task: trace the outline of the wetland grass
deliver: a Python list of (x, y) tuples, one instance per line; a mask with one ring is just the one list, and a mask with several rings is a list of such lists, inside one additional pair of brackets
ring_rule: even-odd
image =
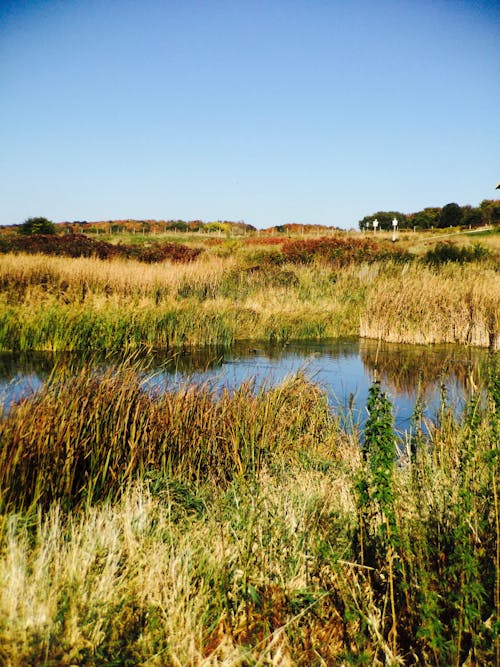
[(185, 388), (156, 395), (145, 392), (135, 367), (124, 367), (117, 373), (82, 370), (76, 379), (54, 377), (38, 394), (19, 403), (1, 416), (0, 620), (0, 660), (7, 665), (275, 665), (498, 665), (499, 637), (499, 370), (493, 359), (484, 402), (474, 397), (458, 417), (444, 396), (436, 421), (421, 429), (414, 444), (398, 441), (393, 429), (390, 404), (374, 385), (365, 432), (342, 433), (321, 390), (298, 376), (273, 389), (254, 390), (248, 383), (235, 393), (213, 394), (208, 387)]
[[(95, 258), (50, 257), (38, 255), (0, 255), (0, 350), (63, 350), (128, 352), (143, 347), (167, 349), (189, 345), (230, 346), (235, 340), (258, 339), (281, 343), (291, 340), (360, 336), (394, 342), (419, 343), (457, 343), (494, 348), (500, 345), (500, 275), (494, 262), (446, 263), (437, 267), (401, 254), (397, 260), (390, 255), (383, 260), (370, 244), (371, 261), (352, 259), (343, 264), (337, 256), (324, 254), (324, 241), (313, 251), (290, 245), (296, 254), (250, 246), (232, 247), (233, 252), (216, 254), (210, 246), (198, 259), (186, 264), (163, 263), (151, 265), (121, 258), (103, 261)], [(330, 253), (339, 249), (327, 246)]]
[[(55, 373), (37, 393), (0, 414), (0, 665), (34, 665), (274, 665), (495, 665), (500, 662), (499, 369), (493, 358), (485, 402), (474, 395), (461, 415), (444, 399), (435, 420), (421, 425), (417, 409), (407, 443), (396, 438), (388, 402), (373, 387), (367, 429), (343, 432), (322, 391), (299, 375), (274, 388), (258, 389), (248, 382), (235, 392), (214, 392), (208, 385), (149, 392), (136, 365), (126, 363), (114, 371), (80, 368), (75, 376)], [(381, 257), (372, 243), (351, 247), (374, 256), (344, 263), (335, 254), (338, 243), (320, 242), (283, 247), (283, 242), (259, 246), (230, 241), (209, 245), (191, 264), (144, 264), (133, 260), (0, 255), (0, 350), (77, 350), (84, 354), (205, 345), (229, 346), (238, 339), (286, 340), (356, 335), (406, 342), (456, 342), (493, 348), (498, 342), (500, 291), (498, 268), (492, 261), (434, 267), (406, 258)]]
[(293, 456), (298, 445), (314, 447), (318, 440), (332, 437), (333, 421), (326, 407), (326, 397), (299, 375), (277, 388), (254, 391), (252, 383), (246, 383), (232, 393), (224, 389), (218, 396), (208, 385), (190, 386), (157, 394), (147, 391), (136, 368), (126, 366), (99, 371), (83, 367), (75, 374), (53, 374), (44, 387), (33, 396), (11, 406), (0, 422), (0, 488), (3, 507), (26, 510), (34, 504), (45, 506), (56, 500), (69, 507), (105, 499), (114, 500), (123, 488), (137, 479), (160, 470), (189, 481), (209, 479), (225, 484), (235, 474), (254, 475), (279, 452), (280, 457)]
[(384, 272), (383, 282), (376, 282), (368, 292), (360, 326), (360, 336), (392, 342), (427, 344), (442, 343), (456, 343), (496, 349), (500, 347), (500, 273), (494, 268), (477, 264), (466, 265), (446, 264), (437, 269), (415, 264), (398, 273)]

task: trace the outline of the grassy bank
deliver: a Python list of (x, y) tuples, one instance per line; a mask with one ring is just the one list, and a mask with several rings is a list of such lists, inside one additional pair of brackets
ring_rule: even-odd
[(425, 343), (454, 342), (495, 348), (500, 344), (500, 274), (493, 260), (432, 265), (403, 254), (393, 256), (370, 245), (340, 248), (330, 241), (289, 242), (287, 246), (227, 242), (207, 247), (205, 252), (188, 264), (159, 263), (152, 266), (129, 259), (100, 260), (93, 258), (48, 257), (41, 255), (0, 255), (0, 350), (33, 350), (128, 351), (143, 347), (163, 349), (189, 345), (231, 345), (235, 340), (258, 339), (281, 343), (291, 340), (360, 335), (389, 341)]
[(492, 369), (485, 404), (473, 399), (459, 418), (444, 401), (435, 423), (424, 428), (417, 415), (408, 442), (398, 442), (392, 427), (391, 406), (376, 384), (370, 392), (368, 420), (364, 432), (342, 433), (321, 391), (298, 376), (276, 388), (254, 392), (248, 385), (233, 394), (214, 395), (208, 387), (188, 388), (157, 395), (144, 394), (136, 369), (124, 366), (119, 373), (81, 370), (76, 378), (55, 377), (36, 395), (11, 408), (0, 420), (0, 487), (2, 506), (0, 529), (0, 661), (6, 665), (336, 665), (495, 665), (500, 657), (499, 502), (500, 376)]

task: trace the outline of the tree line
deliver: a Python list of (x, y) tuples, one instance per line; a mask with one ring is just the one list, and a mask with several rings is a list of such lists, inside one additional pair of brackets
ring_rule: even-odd
[(393, 230), (393, 219), (397, 220), (399, 229), (415, 229), (420, 230), (436, 228), (444, 228), (461, 226), (474, 228), (486, 225), (500, 224), (500, 200), (483, 200), (477, 208), (469, 205), (460, 206), (456, 203), (449, 203), (442, 207), (427, 207), (420, 211), (408, 214), (397, 211), (380, 211), (364, 217), (358, 224), (360, 230), (374, 229), (373, 222), (378, 220), (378, 229), (387, 230)]

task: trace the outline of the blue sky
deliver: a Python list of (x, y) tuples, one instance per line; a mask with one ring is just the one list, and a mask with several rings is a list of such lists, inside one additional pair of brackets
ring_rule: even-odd
[(40, 214), (53, 220), (162, 219), (243, 220), (260, 228), (290, 222), (356, 227), (361, 217), (380, 210), (414, 211), (451, 202), (474, 205), (497, 196), (495, 186), (500, 180), (500, 3), (466, 0), (315, 0), (220, 1), (212, 0), (0, 0), (0, 224), (12, 224)]

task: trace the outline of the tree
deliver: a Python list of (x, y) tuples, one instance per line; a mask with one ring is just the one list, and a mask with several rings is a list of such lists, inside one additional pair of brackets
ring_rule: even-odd
[(489, 225), (491, 224), (495, 225), (500, 223), (500, 200), (483, 200), (480, 205), (482, 217), (483, 224)]
[(463, 215), (461, 207), (455, 203), (449, 203), (442, 208), (440, 220), (440, 228), (449, 227), (453, 227), (457, 226), (461, 224)]
[(430, 229), (433, 225), (433, 219), (426, 213), (422, 211), (415, 214), (414, 215), (411, 220), (411, 224), (418, 229)]
[(482, 224), (482, 216), (480, 208), (476, 207), (465, 206), (463, 209), (463, 217), (462, 224), (466, 226), (477, 227)]
[(56, 228), (53, 222), (43, 217), (33, 217), (25, 220), (19, 227), (18, 232), (25, 235), (42, 234), (56, 234)]
[(179, 220), (171, 222), (168, 223), (168, 227), (169, 231), (171, 229), (176, 230), (182, 232), (187, 232), (189, 228), (186, 222), (182, 220)]
[(379, 229), (389, 231), (393, 231), (393, 226), (392, 222), (396, 217), (400, 229), (408, 228), (408, 219), (407, 215), (398, 211), (380, 211), (376, 213), (365, 217), (358, 223), (360, 230), (366, 230), (373, 229), (373, 221), (377, 218), (379, 225)]

